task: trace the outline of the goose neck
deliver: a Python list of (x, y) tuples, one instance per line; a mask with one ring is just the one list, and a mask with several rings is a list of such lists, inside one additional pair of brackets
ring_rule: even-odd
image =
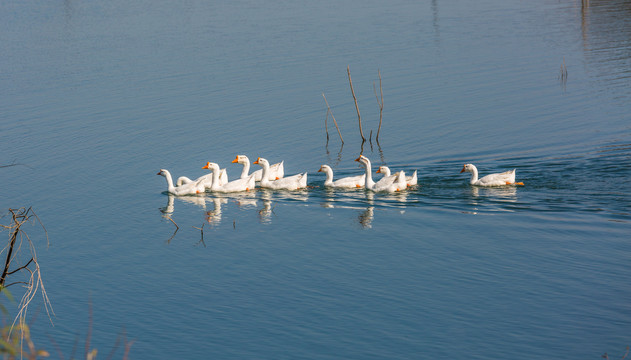
[(364, 166), (366, 170), (365, 185), (366, 189), (370, 189), (374, 188), (375, 183), (373, 180), (371, 172), (371, 165), (370, 161), (366, 160), (368, 161), (363, 161), (361, 162)]
[(265, 186), (269, 184), (269, 172), (270, 170), (269, 163), (266, 161), (261, 162), (259, 159), (259, 165), (263, 166), (262, 167), (262, 176), (260, 182), (262, 186)]
[(470, 171), (472, 175), (471, 176), (470, 184), (473, 184), (477, 182), (478, 180), (478, 171), (476, 167), (472, 165)]
[(167, 170), (163, 170), (163, 173), (167, 183), (167, 189), (170, 193), (171, 192), (175, 189), (173, 182), (172, 177), (169, 171)]
[(212, 179), (213, 179), (211, 187), (212, 190), (216, 190), (220, 188), (219, 182), (219, 178), (220, 172), (219, 166), (215, 165), (210, 168), (210, 169), (212, 172)]
[(324, 168), (323, 172), (324, 171), (326, 175), (325, 185), (331, 185), (333, 182), (333, 172), (331, 168)]
[(243, 166), (242, 172), (240, 177), (243, 178), (247, 178), (250, 170), (250, 163), (249, 159), (246, 158), (244, 162), (243, 163), (242, 162)]

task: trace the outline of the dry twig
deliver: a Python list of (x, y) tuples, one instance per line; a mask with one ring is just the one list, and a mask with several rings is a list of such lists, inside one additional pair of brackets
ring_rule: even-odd
[(360, 111), (359, 111), (357, 99), (354, 92), (351, 76), (350, 72), (350, 68), (351, 67), (347, 66), (347, 70), (349, 81), (350, 86), (356, 109), (358, 117), (359, 126), (360, 134), (364, 143), (366, 141), (366, 139), (363, 133), (362, 126)]
[[(327, 119), (328, 117), (329, 112), (330, 113), (335, 125), (342, 143), (343, 145), (344, 141), (342, 137), (341, 132), (334, 116), (331, 110), (327, 100), (323, 92), (322, 95), (324, 99), (327, 106)], [(329, 137), (328, 134), (328, 129), (327, 131), (327, 144), (328, 142)], [(326, 125), (326, 120), (325, 123)]]
[[(30, 208), (8, 209), (8, 213), (12, 216), (10, 225), (0, 225), (3, 228), (9, 231), (9, 241), (5, 249), (7, 252), (4, 269), (0, 278), (0, 289), (5, 288), (5, 283), (9, 275), (14, 275), (20, 271), (24, 270), (28, 273), (26, 281), (17, 281), (7, 286), (20, 283), (25, 285), (26, 290), (18, 306), (18, 312), (8, 333), (9, 338), (14, 328), (21, 334), (22, 340), (28, 336), (28, 327), (26, 323), (26, 316), (29, 305), (40, 290), (44, 301), (45, 309), (51, 322), (54, 314), (52, 307), (47, 295), (42, 278), (39, 264), (35, 247), (29, 236), (21, 227), (28, 222), (38, 222), (44, 231), (48, 243), (48, 236), (47, 231), (34, 211)], [(25, 239), (28, 244), (31, 259), (21, 266), (12, 271), (9, 271), (10, 266), (19, 254)]]
[(373, 82), (373, 86), (378, 105), (379, 105), (380, 111), (380, 116), (378, 130), (376, 136), (376, 140), (378, 144), (379, 140), (379, 136), (382, 123), (383, 107), (384, 104), (383, 99), (382, 82), (381, 77), (379, 69), (378, 71), (380, 87), (380, 98), (377, 96), (376, 87), (374, 83)]

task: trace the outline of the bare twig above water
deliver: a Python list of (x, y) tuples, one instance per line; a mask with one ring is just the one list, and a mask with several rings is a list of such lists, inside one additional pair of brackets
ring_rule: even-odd
[(350, 68), (351, 67), (347, 66), (347, 70), (349, 81), (351, 91), (354, 101), (358, 117), (359, 128), (361, 137), (362, 137), (362, 141), (365, 143), (366, 139), (363, 133), (361, 117), (356, 96), (354, 92), (351, 76), (350, 72)]
[[(328, 111), (327, 114), (327, 120), (328, 118), (328, 114), (330, 113), (335, 125), (342, 143), (343, 145), (344, 141), (342, 137), (341, 132), (334, 116), (331, 110), (327, 100), (323, 92), (322, 95), (324, 99), (327, 106)], [(327, 130), (327, 144), (328, 142), (329, 137), (328, 134), (328, 128)], [(325, 128), (326, 126), (326, 119), (325, 121)]]
[[(44, 231), (47, 241), (49, 244), (47, 231), (31, 207), (28, 208), (8, 209), (8, 212), (11, 216), (11, 223), (7, 225), (0, 224), (0, 227), (9, 231), (9, 241), (6, 247), (2, 251), (7, 251), (4, 269), (0, 277), (0, 291), (4, 290), (4, 288), (15, 284), (25, 284), (25, 291), (18, 306), (18, 312), (7, 334), (7, 338), (11, 337), (14, 329), (20, 334), (21, 340), (20, 344), (27, 343), (30, 347), (32, 344), (26, 322), (26, 316), (28, 308), (38, 291), (40, 291), (43, 298), (44, 306), (49, 319), (52, 323), (53, 310), (45, 289), (35, 247), (30, 237), (22, 228), (28, 222), (38, 222)], [(24, 265), (18, 266), (14, 271), (9, 271), (12, 264), (18, 256), (22, 247), (24, 240), (29, 244), (27, 248), (30, 252), (30, 258)], [(9, 275), (13, 276), (24, 271), (27, 280), (21, 281), (17, 281), (5, 286), (5, 283)]]
[(378, 105), (379, 105), (380, 113), (379, 123), (378, 130), (376, 136), (376, 142), (379, 143), (379, 136), (382, 123), (383, 111), (383, 106), (384, 104), (383, 99), (382, 82), (380, 72), (378, 69), (379, 82), (380, 86), (380, 98), (377, 96), (376, 87), (374, 83), (373, 82), (373, 86)]

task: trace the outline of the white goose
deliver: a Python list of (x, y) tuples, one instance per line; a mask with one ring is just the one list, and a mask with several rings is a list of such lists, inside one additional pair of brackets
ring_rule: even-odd
[[(200, 177), (195, 180), (192, 180), (186, 176), (182, 176), (178, 178), (176, 182), (176, 186), (180, 186), (187, 183), (196, 182), (201, 180), (204, 185), (206, 189), (211, 189), (213, 181), (212, 173), (209, 173)], [(222, 184), (228, 183), (228, 176), (225, 168), (221, 170), (219, 178), (219, 185), (224, 185)]]
[(265, 159), (259, 157), (253, 164), (259, 164), (263, 168), (261, 181), (260, 186), (264, 188), (295, 190), (306, 187), (307, 183), (307, 173), (293, 175), (293, 176), (281, 178), (276, 180), (269, 180), (269, 176), (270, 168), (269, 162)]
[(365, 167), (366, 171), (365, 184), (365, 188), (371, 190), (376, 191), (382, 191), (391, 192), (400, 191), (406, 189), (407, 185), (405, 181), (405, 173), (402, 171), (396, 174), (382, 177), (377, 183), (373, 182), (371, 171), (371, 162), (366, 156), (361, 155), (354, 161), (357, 161)]
[(318, 172), (325, 172), (326, 176), (326, 179), (323, 185), (328, 187), (343, 188), (357, 188), (364, 187), (365, 183), (365, 174), (343, 178), (333, 181), (333, 171), (331, 167), (327, 165), (322, 165)]
[(241, 178), (227, 183), (219, 186), (219, 177), (220, 169), (218, 164), (209, 162), (202, 168), (211, 170), (213, 179), (212, 184), (210, 191), (217, 192), (234, 192), (247, 191), (255, 188), (254, 174), (252, 174), (246, 178)]
[[(407, 186), (412, 186), (417, 185), (418, 182), (417, 171), (416, 169), (412, 175), (413, 176), (406, 176), (406, 182)], [(381, 173), (385, 176), (390, 176), (391, 174), (389, 167), (385, 166), (380, 166), (376, 173)]]
[(167, 184), (167, 192), (174, 195), (193, 195), (202, 193), (206, 190), (201, 180), (180, 185), (181, 186), (174, 186), (173, 183), (172, 177), (169, 171), (161, 168), (157, 174), (162, 176), (166, 178)]
[(470, 180), (470, 185), (483, 186), (492, 186), (515, 185), (524, 185), (523, 182), (515, 182), (515, 177), (516, 169), (510, 170), (505, 172), (499, 173), (490, 174), (478, 179), (478, 171), (476, 167), (472, 164), (465, 164), (460, 172), (460, 173), (467, 172), (473, 173)]
[[(284, 177), (284, 161), (280, 161), (282, 162), (270, 165), (268, 180), (276, 180), (280, 179)], [(243, 169), (240, 178), (247, 178), (250, 170), (250, 163), (249, 158), (245, 155), (237, 155), (235, 159), (231, 163), (238, 163), (243, 165)], [(256, 181), (261, 181), (263, 170), (264, 169), (260, 169), (253, 172)]]

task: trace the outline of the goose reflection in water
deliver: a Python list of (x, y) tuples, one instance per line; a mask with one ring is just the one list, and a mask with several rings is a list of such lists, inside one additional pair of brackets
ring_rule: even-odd
[(202, 196), (189, 196), (187, 197), (178, 197), (178, 199), (184, 202), (185, 202), (196, 205), (200, 207), (205, 210), (206, 208), (206, 197)]
[(517, 202), (517, 188), (513, 186), (503, 187), (486, 187), (482, 188), (477, 186), (470, 187), (472, 197), (475, 198), (485, 197), (486, 198), (492, 198), (495, 200), (510, 202)]
[(373, 206), (369, 206), (366, 210), (360, 213), (358, 217), (358, 221), (361, 226), (365, 229), (369, 229), (372, 228), (372, 222), (374, 218), (374, 208)]
[(230, 193), (221, 193), (213, 194), (213, 196), (225, 200), (224, 203), (229, 201), (234, 203), (240, 208), (248, 208), (257, 206), (257, 199), (255, 191), (246, 191), (248, 192)]
[(176, 196), (171, 194), (167, 194), (167, 205), (161, 208), (160, 207), (160, 211), (163, 215), (163, 217), (168, 218), (174, 213), (174, 208), (175, 198), (184, 202), (190, 203), (198, 206), (205, 210), (206, 208), (206, 198), (202, 196)]
[(323, 200), (320, 205), (324, 208), (333, 208), (336, 206), (334, 205), (335, 199), (335, 193), (334, 189), (326, 187), (325, 187), (323, 191)]
[(508, 207), (508, 204), (512, 204), (518, 202), (517, 188), (512, 186), (508, 187), (483, 187), (473, 186), (468, 189), (471, 195), (470, 204), (474, 207), (473, 211), (466, 211), (467, 213), (478, 214), (478, 212), (483, 210), (488, 211), (514, 211)]
[(214, 225), (218, 225), (221, 223), (222, 213), (222, 204), (227, 204), (229, 199), (223, 198), (214, 197), (210, 199), (214, 205), (214, 209), (206, 212), (206, 220), (208, 224)]
[(170, 194), (168, 194), (167, 205), (164, 207), (160, 208), (160, 212), (162, 213), (162, 217), (165, 218), (170, 219), (170, 218), (174, 211), (174, 196)]
[(272, 196), (272, 191), (264, 189), (260, 191), (260, 198), (263, 203), (263, 208), (258, 211), (259, 222), (267, 224), (271, 222), (271, 217), (273, 213), (272, 202), (271, 200)]

